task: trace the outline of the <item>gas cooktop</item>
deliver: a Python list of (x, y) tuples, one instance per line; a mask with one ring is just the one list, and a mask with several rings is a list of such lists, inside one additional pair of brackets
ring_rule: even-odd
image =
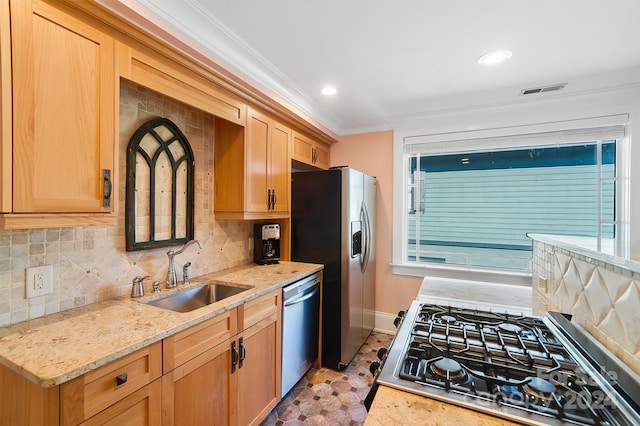
[[(578, 334), (575, 327), (563, 314), (552, 314), (544, 319), (503, 313), (414, 302), (406, 314), (376, 380), (378, 384), (386, 385), (529, 424), (632, 425), (640, 424), (637, 392), (640, 386), (633, 376), (627, 376), (623, 368), (610, 367), (604, 370), (602, 362), (595, 366), (578, 350), (566, 335)], [(601, 349), (594, 350), (589, 344), (590, 349), (598, 359)], [(563, 333), (559, 328), (564, 325), (571, 330)], [(625, 375), (620, 381), (618, 374)]]

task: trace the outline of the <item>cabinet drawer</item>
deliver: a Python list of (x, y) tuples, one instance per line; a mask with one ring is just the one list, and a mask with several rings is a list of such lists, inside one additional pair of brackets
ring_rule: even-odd
[(71, 381), (61, 385), (61, 402), (62, 406), (61, 421), (62, 425), (77, 424), (89, 418), (143, 387), (162, 375), (162, 346), (160, 341), (143, 349), (119, 359)]
[(83, 426), (94, 426), (109, 424), (121, 426), (152, 426), (161, 424), (161, 410), (162, 380), (159, 379), (146, 386), (128, 396), (82, 423)]
[(202, 323), (187, 329), (163, 340), (163, 373), (166, 373), (192, 359), (216, 345), (236, 334), (237, 330), (237, 310), (233, 309), (208, 320)]
[(281, 307), (281, 298), (282, 290), (278, 289), (246, 303), (242, 306), (240, 308), (238, 316), (239, 325), (239, 329), (242, 330), (246, 329), (256, 324), (262, 320), (277, 312)]

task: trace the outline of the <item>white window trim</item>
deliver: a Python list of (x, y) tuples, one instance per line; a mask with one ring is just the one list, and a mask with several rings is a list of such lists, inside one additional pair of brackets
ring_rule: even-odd
[[(420, 277), (429, 276), (531, 286), (532, 278), (530, 273), (509, 271), (505, 270), (448, 265), (432, 265), (405, 263), (407, 248), (403, 238), (407, 220), (404, 207), (408, 204), (404, 173), (408, 168), (408, 156), (405, 152), (405, 146), (410, 145), (432, 146), (431, 152), (443, 152), (467, 149), (488, 149), (500, 144), (502, 140), (509, 141), (515, 135), (539, 134), (562, 131), (580, 133), (577, 129), (582, 129), (616, 125), (627, 125), (629, 121), (629, 114), (615, 115), (537, 124), (459, 132), (428, 134), (404, 133), (400, 131), (394, 132), (393, 161), (393, 236), (391, 269), (393, 274), (416, 276)], [(629, 216), (628, 183), (630, 172), (628, 137), (624, 137), (617, 150), (617, 173), (619, 180), (617, 203), (620, 217), (618, 231), (621, 253), (629, 253)], [(492, 147), (481, 145), (482, 139), (494, 138)], [(501, 146), (518, 146), (518, 143), (505, 144)], [(525, 137), (520, 139), (523, 145), (528, 143)]]

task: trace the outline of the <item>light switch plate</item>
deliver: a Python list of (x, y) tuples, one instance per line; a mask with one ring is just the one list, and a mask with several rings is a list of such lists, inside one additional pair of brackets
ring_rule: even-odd
[(43, 266), (27, 268), (26, 271), (26, 297), (29, 298), (40, 296), (53, 293), (53, 265), (45, 265)]

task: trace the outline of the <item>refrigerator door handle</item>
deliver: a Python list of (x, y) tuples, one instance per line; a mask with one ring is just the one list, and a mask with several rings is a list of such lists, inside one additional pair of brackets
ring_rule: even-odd
[(363, 236), (364, 241), (363, 244), (363, 252), (361, 258), (361, 270), (365, 271), (368, 265), (370, 254), (371, 230), (371, 225), (368, 211), (365, 203), (363, 203), (361, 209), (361, 216), (363, 224), (364, 229)]

